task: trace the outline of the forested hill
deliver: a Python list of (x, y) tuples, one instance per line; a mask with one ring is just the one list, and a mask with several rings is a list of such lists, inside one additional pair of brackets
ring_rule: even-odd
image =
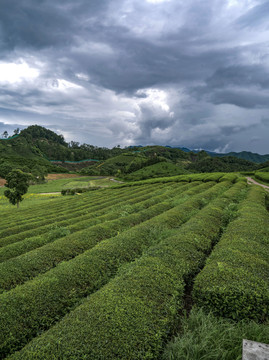
[(81, 144), (78, 142), (72, 141), (69, 143), (67, 143), (62, 135), (58, 135), (52, 131), (43, 127), (37, 125), (33, 125), (21, 131), (20, 136), (24, 137), (28, 141), (29, 146), (33, 146), (39, 149), (42, 154), (44, 158), (51, 160), (70, 161), (80, 161), (86, 159), (95, 159), (104, 160), (112, 156), (118, 155), (121, 151), (121, 149), (115, 148), (111, 149), (85, 144)]
[[(79, 170), (84, 166), (89, 166), (88, 162), (76, 164), (76, 163), (86, 159), (93, 159), (98, 161), (90, 162), (90, 166), (85, 169), (84, 174), (103, 175), (115, 175), (119, 174), (126, 175), (137, 172), (135, 178), (143, 176), (158, 176), (160, 172), (165, 175), (176, 174), (199, 172), (209, 172), (220, 171), (224, 172), (237, 171), (251, 171), (259, 169), (263, 166), (250, 161), (232, 156), (223, 156), (219, 157), (213, 156), (204, 151), (196, 152), (183, 150), (178, 148), (159, 146), (137, 146), (127, 147), (123, 149), (118, 146), (111, 149), (85, 144), (73, 141), (67, 143), (63, 136), (43, 127), (37, 125), (33, 125), (21, 131), (18, 135), (0, 140), (0, 177), (4, 177), (7, 172), (14, 167), (29, 171), (39, 166), (45, 167), (49, 172), (56, 171), (64, 171), (64, 168), (55, 165), (65, 166), (70, 170)], [(68, 162), (76, 162), (69, 167)], [(59, 161), (53, 164), (52, 161)]]

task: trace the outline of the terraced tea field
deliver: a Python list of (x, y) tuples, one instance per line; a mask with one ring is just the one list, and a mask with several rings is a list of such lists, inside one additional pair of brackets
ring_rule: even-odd
[(160, 359), (166, 344), (179, 326), (184, 310), (188, 310), (193, 303), (220, 316), (236, 320), (247, 319), (263, 322), (267, 322), (269, 310), (269, 290), (268, 286), (269, 262), (269, 220), (267, 195), (262, 188), (247, 185), (246, 181), (233, 174), (207, 174), (187, 175), (143, 181), (89, 192), (76, 197), (68, 196), (55, 198), (51, 201), (34, 204), (31, 208), (3, 210), (0, 226), (0, 357), (11, 359), (101, 359)]

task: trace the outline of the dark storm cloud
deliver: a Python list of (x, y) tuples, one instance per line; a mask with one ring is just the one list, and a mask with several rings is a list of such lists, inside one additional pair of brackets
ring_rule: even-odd
[[(250, 142), (247, 138), (251, 127), (256, 124), (253, 136), (260, 141), (252, 144), (260, 151), (269, 152), (265, 139), (264, 129), (268, 129), (260, 120), (267, 118), (269, 87), (269, 35), (268, 31), (269, 9), (268, 2), (253, 0), (191, 0), (187, 2), (182, 0), (173, 0), (156, 3), (152, 1), (118, 0), (109, 1), (99, 0), (86, 1), (32, 0), (0, 0), (0, 105), (11, 113), (0, 111), (0, 122), (28, 125), (27, 119), (36, 118), (36, 122), (63, 132), (65, 136), (78, 135), (78, 140), (89, 142), (98, 141), (98, 145), (133, 144), (137, 142), (146, 143), (157, 143), (214, 149), (236, 149), (237, 144), (248, 146)], [(16, 80), (1, 79), (1, 62), (13, 64), (27, 70), (25, 63), (32, 69), (37, 69), (39, 73), (31, 78), (20, 70)]]
[(218, 89), (219, 88), (224, 88), (231, 85), (244, 87), (247, 86), (258, 86), (265, 89), (269, 89), (269, 73), (268, 69), (264, 66), (260, 64), (253, 65), (239, 65), (222, 68), (218, 69), (207, 81), (207, 87)]
[(214, 72), (214, 74), (204, 81), (206, 85), (195, 87), (191, 90), (191, 94), (195, 95), (199, 99), (206, 99), (214, 104), (232, 104), (244, 108), (269, 108), (269, 70), (264, 66), (260, 64), (256, 64), (254, 65), (236, 65), (228, 67), (220, 68)]
[(216, 91), (211, 97), (211, 101), (215, 104), (232, 104), (240, 107), (252, 109), (253, 108), (269, 108), (269, 94), (265, 95), (254, 91), (242, 90), (232, 90)]
[(103, 0), (95, 1), (91, 1), (90, 8), (88, 2), (84, 1), (64, 1), (64, 2), (45, 0), (40, 1), (30, 0), (22, 0), (19, 2), (16, 0), (1, 0), (1, 6), (0, 19), (4, 48), (9, 49), (13, 49), (17, 47), (25, 47), (37, 49), (58, 46), (62, 47), (69, 46), (74, 41), (73, 36), (79, 35), (81, 24), (79, 21), (84, 19), (85, 9), (92, 17), (97, 15), (105, 6)]

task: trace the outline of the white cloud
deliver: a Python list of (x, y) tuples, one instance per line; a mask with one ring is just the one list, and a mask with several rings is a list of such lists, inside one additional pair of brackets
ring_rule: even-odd
[(84, 89), (82, 87), (76, 84), (66, 80), (62, 79), (53, 79), (46, 82), (47, 88), (49, 90), (58, 91), (62, 91), (66, 92), (70, 90), (80, 89)]
[(3, 62), (0, 63), (0, 83), (15, 84), (22, 81), (32, 81), (36, 79), (39, 75), (39, 70), (35, 68), (29, 66), (24, 60), (20, 59), (19, 58), (18, 62), (13, 62), (9, 63)]
[(138, 103), (144, 105), (150, 105), (152, 106), (161, 108), (164, 112), (169, 112), (170, 108), (167, 102), (168, 100), (168, 95), (166, 91), (154, 88), (150, 88), (148, 89), (138, 90), (136, 94), (139, 95), (144, 95), (147, 97), (140, 99), (139, 99)]
[(157, 4), (167, 2), (171, 1), (169, 0), (145, 0), (149, 3)]

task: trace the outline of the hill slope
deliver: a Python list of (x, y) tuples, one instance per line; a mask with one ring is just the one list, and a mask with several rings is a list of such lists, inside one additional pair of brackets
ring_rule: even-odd
[[(233, 156), (225, 156), (225, 154), (220, 154), (208, 153), (204, 151), (195, 152), (185, 148), (184, 149), (160, 146), (130, 147), (123, 149), (116, 147), (110, 149), (71, 141), (70, 143), (65, 142), (64, 137), (53, 132), (53, 131), (37, 125), (33, 125), (21, 131), (19, 135), (12, 138), (0, 140), (0, 176), (4, 177), (11, 168), (18, 167), (28, 172), (38, 166), (44, 166), (49, 172), (56, 171), (68, 171), (61, 166), (65, 166), (68, 170), (77, 171), (85, 167), (81, 172), (84, 175), (115, 175), (124, 177), (132, 173), (135, 178), (151, 176), (157, 176), (158, 171), (160, 171), (160, 176), (180, 174), (185, 172), (246, 171), (253, 171), (259, 168), (256, 163)], [(240, 156), (245, 157), (249, 154), (253, 155), (253, 160), (257, 161), (267, 157), (266, 156), (250, 153), (242, 152)], [(139, 173), (134, 173), (145, 168), (161, 162), (167, 162), (169, 165), (155, 166)], [(95, 161), (86, 162), (85, 159), (90, 159)], [(164, 166), (168, 167), (165, 174)]]

